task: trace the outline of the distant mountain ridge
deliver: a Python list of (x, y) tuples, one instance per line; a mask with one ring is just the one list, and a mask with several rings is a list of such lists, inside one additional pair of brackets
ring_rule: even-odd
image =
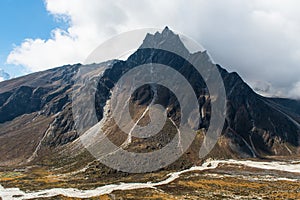
[[(74, 88), (74, 77), (80, 67), (84, 67), (82, 64), (64, 66), (57, 68), (35, 73), (0, 83), (0, 165), (11, 165), (31, 163), (44, 163), (55, 155), (47, 152), (71, 152), (75, 158), (78, 153), (84, 151), (78, 139), (81, 136), (77, 133), (74, 123), (72, 109), (72, 92)], [(299, 156), (300, 136), (300, 102), (295, 100), (268, 98), (256, 94), (241, 78), (236, 72), (230, 73), (217, 64), (217, 66), (224, 81), (227, 97), (227, 106), (226, 121), (219, 141), (209, 157), (236, 158), (278, 156)], [(199, 75), (180, 58), (176, 57), (171, 53), (147, 47), (154, 47), (158, 48), (162, 45), (176, 45), (185, 54), (189, 56), (200, 55), (203, 59), (208, 57), (207, 52), (201, 52), (190, 54), (178, 36), (166, 27), (162, 33), (148, 34), (140, 48), (125, 61), (116, 61), (109, 63), (94, 64), (104, 67), (105, 70), (98, 83), (96, 95), (95, 109), (99, 120), (103, 118), (104, 105), (111, 99), (110, 93), (119, 78), (125, 73), (136, 66), (148, 63), (155, 62), (171, 66), (185, 76), (192, 85), (198, 99), (200, 108), (204, 112), (200, 117), (201, 121), (195, 142), (185, 154), (171, 167), (178, 168), (185, 168), (199, 162), (198, 151), (208, 126), (210, 117), (210, 98), (205, 83)], [(179, 106), (175, 97), (168, 89), (161, 87), (157, 89), (160, 97), (156, 102), (167, 108), (169, 123), (164, 127), (164, 131), (148, 140), (133, 139), (132, 143), (127, 148), (131, 151), (143, 152), (158, 149), (166, 145), (176, 132), (174, 125), (180, 121)], [(146, 85), (135, 92), (131, 100), (133, 110), (138, 114), (132, 117), (136, 119), (154, 97), (150, 87)], [(105, 132), (114, 143), (121, 144), (125, 137), (109, 116), (105, 124)], [(67, 155), (59, 153), (65, 160)]]
[(0, 69), (0, 81), (2, 81), (10, 79), (10, 75), (2, 69)]

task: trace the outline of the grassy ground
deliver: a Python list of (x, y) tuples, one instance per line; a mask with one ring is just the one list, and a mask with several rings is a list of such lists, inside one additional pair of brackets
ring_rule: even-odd
[[(118, 199), (148, 199), (150, 200), (159, 199), (231, 199), (235, 198), (240, 199), (300, 199), (300, 181), (272, 180), (281, 177), (295, 178), (299, 180), (300, 174), (286, 173), (274, 171), (268, 171), (245, 167), (235, 166), (230, 166), (222, 165), (216, 169), (199, 172), (196, 171), (183, 174), (177, 179), (169, 184), (160, 186), (155, 189), (140, 189), (124, 191), (115, 191), (111, 194), (90, 198), (88, 199), (109, 199), (113, 200)], [(0, 173), (0, 183), (5, 187), (19, 187), (24, 190), (32, 190), (56, 187), (71, 187), (85, 189), (90, 189), (107, 184), (123, 182), (144, 182), (151, 181), (156, 182), (165, 178), (168, 172), (166, 171), (157, 173), (141, 174), (128, 174), (123, 176), (112, 178), (105, 177), (99, 178), (92, 177), (90, 171), (79, 173), (75, 175), (70, 174), (63, 176), (55, 174), (47, 169), (37, 168), (33, 168), (25, 172), (12, 172), (6, 171)], [(42, 199), (77, 199), (60, 196), (48, 198), (39, 198)]]

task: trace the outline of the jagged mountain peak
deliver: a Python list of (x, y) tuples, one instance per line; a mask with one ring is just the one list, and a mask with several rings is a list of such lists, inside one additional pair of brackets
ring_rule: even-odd
[(168, 36), (168, 34), (173, 34), (176, 35), (172, 32), (174, 31), (171, 31), (168, 27), (167, 25), (162, 32), (163, 37), (164, 36)]
[(138, 48), (140, 49), (145, 48), (154, 48), (161, 49), (170, 50), (174, 52), (179, 53), (182, 55), (187, 56), (190, 54), (189, 50), (186, 48), (184, 44), (180, 38), (178, 34), (176, 34), (166, 26), (161, 32), (157, 31), (155, 34), (152, 34), (148, 33), (143, 41), (142, 45)]

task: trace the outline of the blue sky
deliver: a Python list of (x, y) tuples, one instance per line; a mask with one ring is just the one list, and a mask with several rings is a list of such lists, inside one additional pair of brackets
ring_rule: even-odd
[(15, 45), (20, 45), (24, 39), (29, 38), (37, 38), (48, 39), (50, 36), (51, 30), (58, 27), (63, 29), (66, 25), (61, 21), (56, 20), (53, 16), (48, 13), (45, 7), (44, 1), (40, 0), (0, 0), (0, 23), (1, 27), (0, 38), (0, 67), (6, 71), (13, 76), (17, 76), (22, 74), (27, 71), (24, 67), (15, 65), (6, 64), (6, 60), (8, 55), (13, 49)]

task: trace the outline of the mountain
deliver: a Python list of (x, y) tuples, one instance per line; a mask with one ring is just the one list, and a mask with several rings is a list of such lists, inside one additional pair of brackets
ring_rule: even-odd
[(10, 75), (7, 73), (2, 69), (0, 69), (0, 81), (2, 81), (10, 79)]
[[(127, 134), (123, 133), (114, 121), (109, 113), (105, 116), (105, 107), (111, 99), (111, 92), (119, 79), (127, 72), (137, 66), (153, 62), (170, 66), (182, 74), (190, 83), (196, 95), (201, 110), (200, 122), (195, 140), (190, 147), (179, 159), (167, 168), (185, 168), (203, 160), (198, 157), (199, 149), (210, 123), (210, 106), (213, 98), (209, 94), (204, 80), (186, 61), (170, 52), (160, 50), (165, 46), (175, 46), (183, 54), (192, 58), (198, 56), (206, 63), (211, 64), (206, 51), (190, 54), (178, 36), (166, 27), (161, 33), (148, 34), (140, 48), (125, 61), (115, 60), (103, 63), (84, 66), (80, 64), (63, 66), (45, 71), (31, 74), (0, 83), (0, 166), (6, 166), (39, 164), (58, 167), (65, 165), (76, 167), (78, 165), (90, 162), (94, 159), (82, 145), (79, 139), (84, 134), (77, 131), (72, 110), (72, 91), (81, 91), (75, 83), (77, 71), (81, 69), (96, 69), (88, 73), (91, 78), (99, 78), (95, 95), (95, 108), (98, 121), (105, 119), (102, 128), (106, 135), (113, 143), (120, 145), (126, 142)], [(207, 157), (230, 158), (239, 158), (254, 157), (263, 158), (273, 156), (299, 156), (300, 116), (300, 101), (288, 99), (269, 98), (261, 96), (253, 91), (236, 72), (230, 73), (220, 66), (216, 65), (223, 79), (227, 95), (227, 106), (225, 124), (220, 137), (215, 147)], [(161, 86), (156, 86), (156, 102), (167, 108), (167, 121), (162, 130), (156, 135), (150, 138), (133, 138), (124, 148), (129, 151), (140, 152), (149, 152), (166, 146), (176, 133), (180, 120), (180, 106), (176, 97), (168, 88)], [(140, 118), (154, 98), (153, 85), (149, 84), (138, 88), (130, 99), (132, 118), (142, 124), (150, 121), (147, 117)], [(111, 171), (98, 163), (96, 168), (110, 174)], [(87, 113), (84, 117), (84, 121), (89, 122), (90, 117)], [(103, 73), (98, 73), (100, 68)]]

